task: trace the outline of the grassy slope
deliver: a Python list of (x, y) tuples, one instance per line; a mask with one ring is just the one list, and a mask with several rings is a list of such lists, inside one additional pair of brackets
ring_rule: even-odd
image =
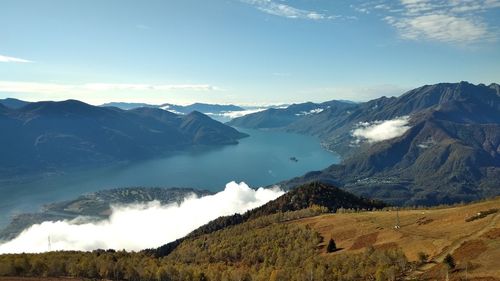
[(377, 248), (401, 247), (409, 260), (417, 260), (418, 252), (424, 252), (430, 255), (430, 262), (420, 267), (417, 273), (426, 272), (423, 277), (440, 278), (441, 270), (441, 262), (449, 252), (457, 262), (457, 269), (454, 273), (454, 277), (465, 276), (465, 262), (470, 262), (467, 270), (469, 278), (474, 277), (500, 276), (500, 267), (498, 262), (500, 258), (500, 213), (495, 213), (484, 218), (468, 222), (464, 219), (486, 210), (500, 207), (500, 198), (462, 206), (440, 209), (410, 210), (403, 210), (399, 212), (401, 229), (395, 231), (396, 211), (386, 211), (340, 214), (331, 214), (298, 220), (292, 223), (311, 226), (323, 236), (325, 242), (332, 236), (338, 247), (344, 249), (330, 255), (336, 255), (348, 252), (359, 252), (370, 246)]

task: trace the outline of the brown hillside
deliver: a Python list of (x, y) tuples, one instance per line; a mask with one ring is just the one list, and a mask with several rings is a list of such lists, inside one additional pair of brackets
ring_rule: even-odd
[[(497, 277), (490, 280), (500, 280), (500, 210), (484, 216), (485, 211), (500, 208), (500, 197), (489, 201), (454, 207), (438, 209), (404, 210), (399, 211), (401, 229), (395, 229), (396, 219), (396, 211), (381, 211), (356, 213), (330, 214), (299, 220), (292, 223), (310, 226), (321, 234), (326, 242), (331, 237), (335, 240), (337, 247), (343, 249), (329, 255), (335, 255), (348, 252), (360, 252), (371, 246), (385, 249), (393, 247), (401, 248), (409, 259), (414, 261), (418, 260), (418, 253), (423, 252), (429, 255), (429, 262), (420, 266), (416, 272), (423, 280), (443, 280), (443, 270), (440, 265), (447, 254), (451, 254), (457, 263), (457, 267), (449, 278), (453, 279), (464, 278), (467, 270), (468, 279)], [(477, 219), (470, 220), (473, 217)]]

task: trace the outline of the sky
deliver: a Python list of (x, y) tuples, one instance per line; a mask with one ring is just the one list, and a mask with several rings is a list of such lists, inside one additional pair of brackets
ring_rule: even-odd
[(397, 96), (410, 89), (427, 84), (465, 81), (488, 84), (500, 82), (500, 0), (404, 0), (398, 1), (294, 0), (40, 0), (0, 0), (0, 98), (13, 97), (31, 101), (77, 99), (93, 104), (113, 101), (186, 104), (197, 102), (249, 105), (262, 105), (338, 99), (364, 101), (382, 96)]

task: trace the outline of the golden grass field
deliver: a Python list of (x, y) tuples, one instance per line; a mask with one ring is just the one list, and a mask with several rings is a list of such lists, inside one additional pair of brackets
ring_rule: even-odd
[(325, 239), (325, 244), (331, 236), (341, 250), (330, 255), (349, 252), (364, 251), (367, 247), (384, 248), (399, 247), (404, 251), (409, 260), (418, 261), (418, 252), (423, 252), (429, 255), (429, 261), (420, 266), (414, 275), (417, 280), (445, 280), (445, 269), (442, 261), (447, 254), (452, 254), (458, 266), (450, 275), (450, 280), (500, 280), (500, 212), (466, 223), (465, 219), (475, 215), (480, 212), (495, 208), (500, 208), (500, 197), (488, 201), (461, 206), (438, 209), (404, 210), (399, 211), (400, 228), (395, 230), (396, 219), (396, 211), (383, 211), (352, 213), (330, 214), (304, 219), (293, 222), (311, 227), (320, 233)]

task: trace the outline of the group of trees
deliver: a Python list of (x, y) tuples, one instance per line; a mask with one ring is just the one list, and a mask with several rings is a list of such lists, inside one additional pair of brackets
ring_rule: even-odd
[(325, 256), (317, 255), (311, 256), (306, 254), (302, 256), (295, 252), (288, 260), (289, 251), (280, 249), (273, 251), (276, 264), (270, 264), (263, 260), (251, 260), (247, 256), (238, 258), (232, 261), (224, 262), (219, 260), (191, 263), (174, 261), (170, 258), (160, 259), (139, 253), (111, 252), (96, 251), (92, 252), (54, 252), (42, 254), (28, 254), (6, 255), (0, 256), (0, 276), (18, 276), (57, 277), (66, 276), (80, 278), (140, 281), (231, 281), (244, 280), (249, 281), (266, 280), (288, 280), (292, 281), (315, 280), (395, 280), (402, 275), (408, 264), (402, 252), (397, 250), (369, 251), (360, 254)]

